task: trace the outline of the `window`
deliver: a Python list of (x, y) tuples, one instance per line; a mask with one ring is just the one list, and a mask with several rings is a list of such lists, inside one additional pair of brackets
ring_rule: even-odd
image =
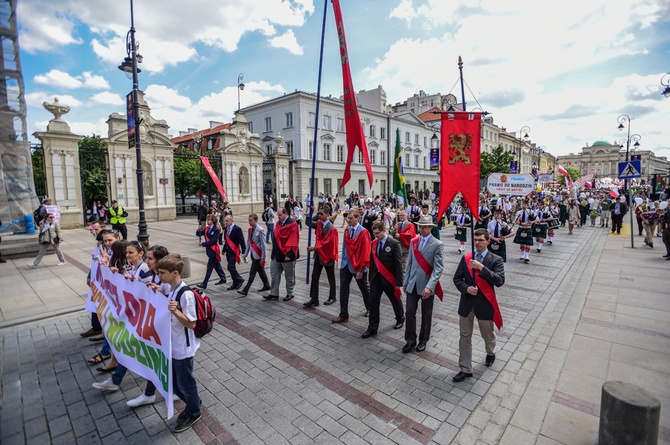
[(331, 145), (329, 144), (324, 144), (323, 147), (323, 160), (326, 161), (330, 161), (331, 159)]
[(272, 144), (268, 144), (264, 147), (266, 147), (266, 153), (269, 155), (271, 155), (273, 151)]
[(406, 143), (410, 143), (411, 141), (411, 136), (410, 132), (406, 132)]
[(424, 135), (423, 141), (423, 145), (424, 147), (428, 147), (428, 138), (425, 136)]
[(358, 155), (358, 163), (362, 164), (364, 162), (363, 159), (363, 155), (361, 150), (359, 148)]
[(415, 155), (415, 160), (414, 164), (416, 168), (419, 168), (419, 155)]
[(248, 129), (249, 127), (249, 132), (253, 134), (254, 130), (253, 132), (253, 122), (249, 122), (248, 125), (249, 125)]
[(310, 159), (310, 161), (313, 157), (313, 141), (309, 141), (308, 148), (308, 159)]
[(381, 165), (386, 165), (387, 163), (386, 159), (387, 155), (387, 152), (382, 150), (380, 153), (380, 161)]
[(407, 151), (403, 157), (404, 167), (411, 167), (411, 152)]
[(289, 157), (293, 158), (293, 141), (289, 141), (291, 142), (286, 142), (286, 147), (287, 153), (291, 156)]
[(337, 161), (340, 162), (344, 162), (344, 146), (342, 145), (338, 145), (337, 148)]
[(293, 127), (293, 117), (292, 112), (287, 112), (289, 113), (285, 113), (285, 127)]
[(415, 144), (418, 145), (419, 143), (420, 138), (419, 134), (415, 134)]
[(308, 127), (312, 127), (312, 129), (315, 125), (316, 116), (315, 113), (309, 112), (308, 115)]
[(271, 117), (266, 117), (265, 120), (265, 131), (267, 132), (271, 132), (272, 130), (272, 124)]
[(323, 126), (322, 128), (326, 130), (332, 130), (332, 125), (331, 116), (325, 115), (323, 117)]
[(427, 164), (427, 157), (424, 156), (423, 159), (423, 169), (426, 170), (428, 169)]
[(373, 165), (377, 164), (376, 163), (376, 150), (371, 150), (370, 153), (370, 163)]
[(376, 129), (375, 125), (370, 125), (369, 128), (369, 136), (375, 138), (376, 138)]
[(345, 132), (344, 119), (340, 118), (337, 118), (337, 131), (340, 132)]
[(386, 140), (386, 129), (385, 127), (381, 127), (380, 130), (380, 137), (382, 140)]

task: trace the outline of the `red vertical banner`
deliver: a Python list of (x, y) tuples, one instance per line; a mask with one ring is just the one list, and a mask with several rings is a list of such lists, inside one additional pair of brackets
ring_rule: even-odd
[(347, 155), (347, 160), (341, 186), (343, 188), (351, 178), (351, 164), (357, 147), (362, 154), (371, 188), (373, 181), (373, 174), (363, 129), (359, 113), (357, 106), (349, 62), (344, 28), (339, 0), (332, 0), (339, 41), (342, 68), (343, 86), (344, 111), (346, 131)]
[(207, 157), (203, 156), (199, 156), (206, 170), (209, 174), (216, 187), (220, 194), (223, 201), (228, 203), (227, 195), (216, 173), (213, 169)]
[(440, 187), (440, 198), (438, 214), (443, 215), (458, 192), (462, 194), (472, 213), (474, 220), (478, 218), (480, 183), (480, 148), (481, 126), (481, 113), (459, 112), (441, 112)]

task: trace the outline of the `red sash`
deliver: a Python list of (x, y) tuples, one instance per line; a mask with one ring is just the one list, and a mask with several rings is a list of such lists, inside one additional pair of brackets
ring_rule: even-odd
[[(433, 266), (429, 264), (420, 252), (418, 246), (420, 241), (420, 237), (418, 236), (412, 240), (411, 244), (413, 252), (418, 264), (426, 275), (430, 277), (433, 271)], [(435, 294), (442, 302), (444, 293), (442, 289), (441, 284), (438, 280), (435, 290)]]
[(370, 256), (371, 242), (369, 232), (365, 229), (361, 230), (356, 237), (352, 239), (349, 234), (349, 226), (345, 231), (345, 237), (344, 242), (348, 259), (352, 266), (353, 270), (357, 271), (361, 271), (365, 268), (369, 268), (370, 262)]
[(377, 252), (377, 247), (380, 240), (376, 239), (372, 243), (372, 252), (374, 260), (375, 265), (379, 272), (390, 284), (394, 285), (394, 295), (398, 301), (401, 301), (401, 289), (395, 285), (396, 280), (394, 275), (387, 269), (378, 257)]
[[(216, 244), (208, 246), (208, 248), (211, 248), (216, 253), (216, 257), (217, 261), (221, 262), (221, 256), (218, 241)], [(209, 238), (207, 234), (208, 231), (211, 226), (207, 226), (204, 232), (204, 236), (206, 241), (209, 242)]]
[[(235, 244), (228, 235), (228, 232), (226, 232), (226, 243), (229, 249), (230, 248), (235, 254), (235, 259), (236, 263), (240, 264), (240, 250), (241, 252), (240, 246), (235, 245)], [(232, 229), (229, 230), (232, 232)]]
[[(503, 325), (503, 321), (496, 296), (495, 291), (487, 281), (480, 277), (479, 271), (476, 271), (475, 280), (475, 284), (482, 292), (494, 309), (493, 322), (500, 331)], [(464, 259), (469, 273), (472, 277), (473, 270), (469, 264), (472, 258), (472, 252), (465, 254)]]
[(293, 251), (297, 258), (299, 242), (299, 233), (297, 223), (294, 221), (283, 226), (279, 223), (276, 223), (274, 229), (274, 240), (279, 250), (283, 255), (287, 255), (289, 251)]
[(323, 263), (327, 263), (333, 260), (338, 261), (338, 246), (339, 242), (337, 229), (332, 228), (323, 236), (323, 222), (318, 220), (316, 230), (316, 241), (315, 248), (319, 258)]
[(262, 259), (262, 251), (258, 245), (254, 242), (252, 238), (252, 234), (253, 228), (249, 226), (248, 231), (248, 237), (251, 249), (259, 256), (259, 259)]
[(409, 248), (411, 240), (416, 236), (416, 229), (413, 223), (406, 221), (404, 230), (398, 231), (399, 239), (404, 248)]

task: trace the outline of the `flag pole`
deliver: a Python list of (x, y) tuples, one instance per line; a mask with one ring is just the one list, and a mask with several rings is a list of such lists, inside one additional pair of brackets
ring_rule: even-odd
[[(466, 103), (464, 89), (463, 64), (462, 58), (459, 54), (458, 61), (459, 73), (460, 77), (460, 81), (462, 100), (462, 111), (465, 112), (466, 110)], [(475, 257), (475, 253), (474, 232), (475, 221), (474, 214), (470, 208), (472, 217), (471, 220), (470, 229), (471, 235), (471, 247), (472, 259), (476, 258)], [(475, 269), (473, 269), (473, 281), (476, 280)], [(477, 205), (479, 205), (479, 192), (477, 198), (478, 202)]]
[[(314, 131), (314, 140), (312, 150), (312, 163), (310, 183), (310, 196), (311, 204), (308, 209), (308, 246), (311, 246), (314, 202), (314, 195), (315, 165), (317, 154), (317, 145), (320, 99), (323, 57), (324, 48), (325, 30), (327, 14), (327, 8), (328, 0), (324, 0), (324, 6), (321, 39), (318, 75)], [(306, 274), (305, 283), (309, 284), (311, 252), (307, 251)]]

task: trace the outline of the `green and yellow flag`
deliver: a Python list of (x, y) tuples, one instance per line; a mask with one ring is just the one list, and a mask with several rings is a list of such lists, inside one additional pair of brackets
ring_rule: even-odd
[(403, 197), (405, 206), (408, 204), (407, 199), (404, 173), (402, 155), (402, 148), (400, 140), (400, 129), (398, 128), (396, 132), (396, 140), (394, 164), (393, 189), (394, 194), (398, 195)]

